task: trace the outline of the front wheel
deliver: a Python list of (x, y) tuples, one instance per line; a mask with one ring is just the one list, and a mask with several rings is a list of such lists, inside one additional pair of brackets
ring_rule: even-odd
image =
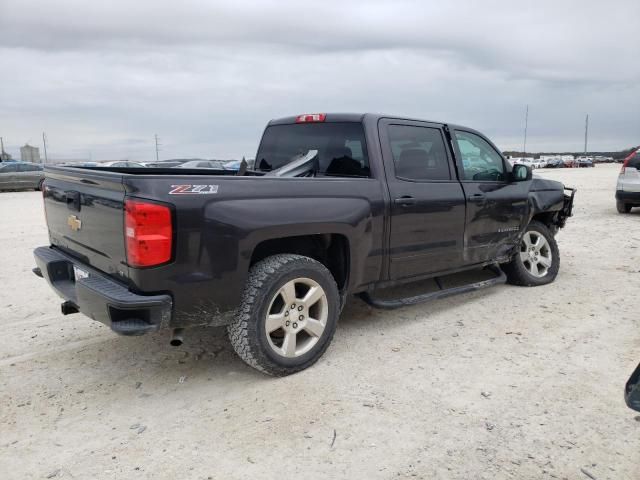
[(523, 236), (518, 250), (510, 262), (502, 267), (510, 284), (525, 286), (536, 286), (543, 285), (553, 282), (558, 274), (560, 263), (559, 249), (552, 233), (544, 224), (534, 221), (528, 225)]
[(285, 376), (307, 368), (317, 361), (328, 347), (334, 334), (340, 310), (340, 298), (334, 278), (324, 265), (308, 257), (291, 254), (279, 254), (267, 258), (255, 264), (250, 271), (242, 301), (234, 321), (228, 327), (229, 338), (236, 353), (249, 365), (265, 373), (276, 376)]

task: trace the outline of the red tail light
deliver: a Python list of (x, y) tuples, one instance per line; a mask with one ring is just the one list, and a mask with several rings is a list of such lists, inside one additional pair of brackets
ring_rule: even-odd
[(296, 119), (296, 123), (307, 123), (320, 122), (324, 122), (326, 117), (326, 114), (322, 113), (317, 113), (315, 114), (307, 114), (299, 115)]
[(629, 156), (624, 159), (620, 173), (624, 173), (626, 168), (628, 165), (630, 161), (636, 154), (640, 149), (632, 152)]
[(146, 267), (153, 266), (168, 262), (171, 258), (172, 252), (173, 227), (171, 209), (167, 206), (138, 200), (128, 199), (125, 202), (125, 232), (127, 263), (133, 267)]

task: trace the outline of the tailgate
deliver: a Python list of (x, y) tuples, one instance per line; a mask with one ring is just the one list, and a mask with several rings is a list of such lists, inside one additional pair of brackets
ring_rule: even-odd
[[(620, 175), (619, 190), (630, 192), (640, 192), (640, 170), (636, 167), (628, 166), (624, 168), (624, 171)], [(638, 166), (640, 167), (640, 161)]]
[(108, 274), (124, 279), (128, 279), (128, 271), (123, 230), (125, 189), (122, 183), (122, 175), (114, 172), (100, 172), (78, 168), (46, 167), (45, 188), (43, 192), (46, 217), (51, 244), (91, 266)]

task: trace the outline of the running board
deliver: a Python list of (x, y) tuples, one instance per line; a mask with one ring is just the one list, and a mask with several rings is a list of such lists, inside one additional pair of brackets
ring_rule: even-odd
[(359, 297), (369, 305), (376, 308), (389, 310), (422, 303), (430, 301), (470, 292), (500, 284), (506, 283), (507, 278), (503, 271), (495, 264), (487, 268), (495, 273), (497, 277), (461, 286), (443, 289), (441, 283), (437, 277), (434, 280), (441, 290), (434, 292), (393, 300), (384, 300), (375, 298), (368, 292), (359, 293)]

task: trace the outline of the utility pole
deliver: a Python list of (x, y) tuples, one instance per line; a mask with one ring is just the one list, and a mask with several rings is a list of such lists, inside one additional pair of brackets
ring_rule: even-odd
[(589, 120), (589, 116), (587, 113), (585, 123), (585, 132), (584, 147), (584, 151), (585, 157), (587, 153), (588, 139), (588, 130)]
[(156, 161), (159, 161), (159, 147), (160, 145), (158, 141), (158, 136), (159, 135), (155, 134), (155, 145), (156, 157)]
[(43, 132), (42, 135), (44, 151), (45, 160), (44, 164), (48, 163), (47, 151), (46, 138), (45, 132)]
[(528, 104), (526, 105), (525, 120), (524, 136), (523, 151), (523, 157), (525, 157), (526, 149), (527, 136), (528, 122), (528, 109), (529, 111)]
[(4, 152), (4, 150), (3, 137), (0, 137), (0, 154), (4, 157), (5, 150)]

